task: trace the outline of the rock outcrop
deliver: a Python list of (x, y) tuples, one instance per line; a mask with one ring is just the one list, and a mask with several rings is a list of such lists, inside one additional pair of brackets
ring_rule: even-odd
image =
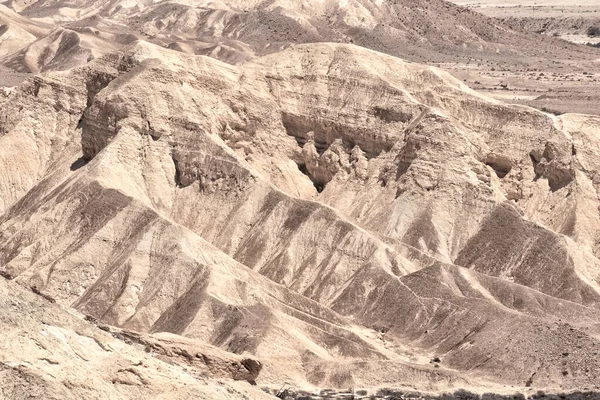
[[(144, 351), (143, 347), (117, 335), (108, 333), (90, 323), (35, 294), (13, 282), (0, 277), (0, 325), (2, 329), (3, 341), (0, 347), (0, 384), (2, 398), (15, 399), (34, 396), (46, 399), (130, 399), (134, 398), (171, 399), (184, 399), (188, 398), (211, 399), (250, 398), (255, 399), (272, 398), (252, 386), (212, 377), (216, 370), (222, 372), (216, 375), (225, 378), (237, 373), (233, 368), (242, 363), (235, 355), (227, 355), (217, 349), (204, 348), (201, 354), (206, 357), (205, 374), (196, 364), (192, 367), (178, 360), (173, 348), (180, 350), (179, 343), (174, 347), (168, 339), (146, 338), (153, 347), (170, 350), (160, 356)], [(250, 371), (239, 378), (251, 378), (254, 374)]]
[[(121, 328), (112, 332), (185, 366), (221, 377), (250, 380), (273, 385), (286, 381), (307, 387), (412, 386), (431, 391), (478, 385), (560, 389), (595, 388), (600, 272), (597, 245), (599, 215), (596, 172), (599, 117), (572, 115), (556, 117), (525, 107), (506, 105), (477, 94), (445, 72), (351, 45), (329, 44), (299, 45), (237, 66), (137, 42), (125, 50), (106, 55), (80, 68), (35, 76), (4, 97), (0, 116), (0, 270), (4, 275), (100, 322)], [(237, 354), (228, 367), (219, 358), (196, 348), (200, 342)], [(124, 371), (118, 382), (142, 381), (136, 373)]]

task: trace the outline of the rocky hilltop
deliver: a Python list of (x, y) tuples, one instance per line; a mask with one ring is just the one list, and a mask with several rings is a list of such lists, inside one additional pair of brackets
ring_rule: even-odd
[[(557, 112), (582, 112), (598, 115), (600, 75), (600, 49), (577, 45), (556, 37), (531, 33), (540, 29), (525, 30), (511, 20), (496, 20), (443, 0), (329, 0), (309, 1), (281, 0), (236, 0), (152, 1), (10, 0), (0, 4), (0, 65), (21, 73), (67, 69), (126, 46), (139, 39), (188, 54), (205, 55), (236, 65), (260, 56), (278, 52), (292, 45), (320, 42), (350, 43), (412, 61), (443, 67), (473, 88), (486, 90), (490, 96)], [(0, 84), (6, 81), (13, 82), (19, 77), (8, 76), (0, 70)]]
[[(381, 390), (390, 387), (436, 393), (464, 388), (480, 392), (515, 393), (590, 391), (599, 389), (600, 305), (599, 116), (578, 114), (552, 115), (525, 106), (509, 105), (476, 92), (445, 71), (349, 43), (305, 43), (265, 49), (250, 46), (253, 31), (239, 31), (248, 52), (221, 60), (131, 38), (80, 63), (80, 56), (94, 54), (93, 45), (81, 40), (75, 52), (60, 44), (47, 60), (69, 59), (60, 69), (38, 57), (29, 72), (43, 71), (0, 93), (0, 291), (1, 324), (8, 336), (0, 350), (0, 379), (7, 398), (20, 398), (20, 390), (52, 393), (53, 398), (259, 398), (266, 395), (252, 386)], [(27, 49), (54, 35), (61, 43), (82, 39), (76, 29), (40, 33), (56, 19), (70, 20), (78, 5), (42, 1), (27, 5), (14, 1), (11, 7), (37, 22), (30, 31), (39, 33)], [(103, 25), (103, 15), (130, 15), (131, 10), (103, 2), (90, 2), (95, 15), (77, 14)], [(235, 10), (252, 18), (276, 5), (244, 2)], [(360, 14), (358, 5), (349, 5), (340, 16), (348, 27)], [(208, 22), (187, 13), (189, 35)], [(316, 3), (307, 15), (330, 12), (333, 2)], [(374, 16), (374, 7), (401, 7), (401, 3), (360, 3)], [(298, 2), (276, 6), (275, 11), (296, 10)], [(171, 5), (173, 12), (192, 5)], [(4, 10), (13, 19), (23, 16)], [(276, 42), (271, 36), (256, 41)], [(21, 60), (33, 60), (26, 51)]]

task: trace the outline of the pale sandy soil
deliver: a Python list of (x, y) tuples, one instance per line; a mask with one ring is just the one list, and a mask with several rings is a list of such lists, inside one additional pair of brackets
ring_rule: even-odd
[(542, 1), (538, 0), (519, 0), (509, 1), (487, 0), (453, 0), (452, 2), (456, 4), (470, 7), (493, 8), (521, 7), (554, 8), (562, 7), (567, 8), (573, 8), (600, 7), (600, 0), (579, 0), (575, 1), (561, 0), (546, 0)]
[[(456, 4), (470, 8), (490, 17), (502, 19), (541, 20), (545, 22), (551, 19), (570, 21), (589, 21), (589, 26), (596, 25), (600, 16), (600, 0), (569, 1), (563, 0), (543, 1), (531, 0), (502, 2), (495, 0), (453, 0)], [(559, 35), (566, 40), (577, 43), (597, 43), (600, 38), (590, 38), (582, 32), (578, 33), (572, 31), (579, 23), (573, 24), (566, 22), (562, 28), (552, 25), (549, 31), (543, 33)]]
[[(530, 0), (505, 2), (494, 0), (453, 0), (456, 4), (468, 7), (490, 17), (504, 19), (516, 19), (541, 20), (545, 22), (551, 19), (570, 21), (589, 21), (589, 26), (596, 25), (600, 16), (600, 0), (574, 1), (559, 0), (549, 1), (540, 1)], [(579, 23), (572, 24), (567, 22), (561, 29), (552, 24), (549, 31), (543, 33), (559, 35), (566, 40), (577, 43), (598, 42), (600, 38), (590, 38), (582, 32), (572, 32)]]
[[(71, 398), (107, 399), (160, 398), (258, 398), (249, 383), (275, 388), (294, 385), (308, 390), (391, 387), (440, 393), (464, 387), (479, 392), (598, 390), (600, 335), (600, 177), (600, 116), (550, 115), (559, 112), (600, 113), (600, 51), (528, 30), (511, 31), (501, 22), (437, 0), (412, 0), (409, 8), (380, 0), (354, 0), (345, 9), (335, 0), (221, 0), (219, 8), (204, 10), (167, 3), (152, 8), (77, 20), (70, 2), (41, 0), (37, 8), (15, 0), (31, 17), (56, 22), (57, 28), (34, 36), (38, 25), (8, 10), (3, 34), (30, 40), (22, 50), (6, 53), (0, 65), (37, 74), (17, 88), (0, 88), (0, 291), (0, 328), (2, 343), (19, 344), (0, 347), (0, 392), (6, 396), (6, 381), (16, 390), (56, 386), (54, 400), (65, 400), (59, 389), (68, 384), (78, 390)], [(5, 374), (5, 358), (37, 367), (45, 381), (16, 380), (21, 369)], [(53, 327), (65, 330), (66, 344), (84, 342), (91, 352), (58, 352), (61, 343)], [(65, 326), (59, 305), (76, 310), (78, 319)], [(237, 394), (237, 386), (217, 387), (214, 378), (247, 381)], [(79, 7), (87, 17), (90, 2), (100, 7), (106, 0), (85, 0)], [(79, 382), (55, 373), (71, 365)], [(184, 397), (198, 376), (197, 395)], [(494, 100), (532, 105), (547, 113)], [(39, 313), (50, 300), (55, 313)], [(85, 329), (102, 336), (80, 339)], [(227, 6), (250, 6), (248, 14)], [(525, 20), (528, 29), (540, 22)]]
[(510, 68), (497, 68), (484, 65), (470, 65), (444, 64), (439, 67), (443, 67), (472, 88), (496, 99), (510, 103), (523, 104), (550, 111), (598, 114), (598, 102), (599, 96), (593, 85), (597, 85), (600, 80), (600, 72), (597, 67), (586, 71), (572, 72), (566, 70), (559, 72), (550, 72), (541, 70)]
[[(574, 62), (557, 70), (556, 65), (548, 64), (547, 68), (519, 68), (511, 66), (510, 60), (504, 65), (490, 65), (475, 63), (469, 65), (459, 64), (446, 64), (440, 66), (450, 71), (471, 87), (494, 98), (508, 102), (523, 104), (550, 111), (598, 113), (598, 98), (597, 91), (591, 87), (600, 80), (600, 49), (597, 61), (584, 67), (578, 63)], [(588, 37), (585, 33), (588, 26), (597, 26), (600, 19), (600, 0), (585, 0), (579, 1), (557, 0), (544, 1), (534, 0), (509, 1), (489, 0), (453, 0), (456, 4), (468, 7), (489, 17), (497, 18), (515, 29), (521, 29), (533, 33), (559, 37), (567, 41), (583, 44), (600, 42), (600, 37)]]
[(0, 87), (11, 87), (15, 86), (19, 84), (31, 74), (15, 72), (4, 67), (0, 66)]

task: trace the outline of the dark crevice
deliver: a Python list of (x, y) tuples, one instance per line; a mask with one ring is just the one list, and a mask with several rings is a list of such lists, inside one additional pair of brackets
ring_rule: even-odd
[(307, 138), (299, 136), (293, 136), (296, 141), (298, 145), (298, 146), (302, 148), (306, 143), (307, 142)]
[(326, 142), (321, 142), (315, 141), (315, 147), (320, 157), (329, 147), (329, 144)]
[(555, 170), (552, 175), (547, 177), (549, 186), (551, 191), (555, 192), (569, 185), (573, 181), (573, 177), (569, 171), (563, 170)]
[(401, 186), (396, 189), (395, 198), (396, 199), (398, 199), (406, 190), (406, 188)]
[(177, 159), (173, 156), (172, 155), (172, 160), (174, 164), (175, 170), (175, 178), (174, 176), (175, 183), (178, 188), (184, 188), (190, 185), (185, 185), (182, 183), (182, 179), (180, 165)]
[(531, 151), (529, 155), (533, 166), (535, 175), (533, 179), (533, 182), (537, 182), (542, 176), (540, 172), (540, 168), (537, 166), (539, 165), (542, 158), (539, 153), (535, 151)]
[(109, 85), (118, 75), (110, 73), (105, 73), (99, 72), (86, 82), (87, 96), (87, 108), (91, 107), (92, 104), (95, 97), (98, 93)]
[(306, 176), (310, 179), (318, 193), (320, 193), (324, 190), (326, 186), (326, 182), (320, 182), (314, 179), (314, 178), (310, 173), (307, 168), (305, 164), (301, 163), (297, 163), (298, 169)]
[(535, 158), (534, 152), (531, 152), (529, 155), (534, 169), (535, 175), (533, 180), (534, 182), (538, 180), (540, 178), (540, 174), (537, 171), (537, 165), (539, 164), (539, 160)]
[(299, 147), (303, 147), (310, 139), (314, 140), (315, 147), (320, 155), (324, 153), (335, 140), (341, 139), (345, 147), (350, 151), (357, 145), (363, 152), (367, 159), (375, 158), (380, 155), (382, 151), (390, 151), (394, 143), (373, 143), (362, 139), (363, 137), (362, 132), (354, 131), (352, 127), (330, 120), (305, 116), (300, 116), (284, 113), (282, 115), (282, 121), (287, 134), (295, 139)]
[(418, 157), (418, 153), (421, 148), (420, 142), (413, 140), (409, 139), (398, 156), (397, 161), (398, 168), (396, 172), (396, 180), (397, 180), (408, 171), (414, 160)]
[[(494, 154), (490, 154), (486, 157), (485, 164), (493, 169), (498, 178), (502, 179), (511, 172), (512, 168), (512, 164), (510, 160), (502, 156)], [(533, 160), (534, 155), (530, 154)]]
[(153, 129), (153, 128), (150, 121), (148, 120), (146, 120), (147, 124), (147, 128), (149, 136), (151, 137), (153, 141), (156, 141), (161, 138), (161, 134)]
[(3, 277), (4, 279), (11, 280), (13, 279), (12, 275), (6, 271), (0, 270), (0, 277)]
[(79, 169), (87, 164), (87, 160), (82, 156), (74, 162), (72, 164), (70, 167), (71, 172), (72, 171), (75, 171)]
[(41, 86), (41, 84), (37, 81), (35, 81), (34, 84), (34, 96), (37, 97), (38, 97)]
[[(93, 75), (89, 76), (85, 84), (86, 85), (87, 97), (86, 106), (78, 123), (77, 128), (82, 130), (82, 137), (81, 142), (84, 155), (86, 161), (91, 160), (101, 149), (107, 143), (101, 137), (99, 141), (97, 138), (102, 136), (97, 131), (110, 127), (104, 127), (95, 120), (95, 118), (88, 119), (96, 96), (114, 80), (118, 77), (118, 73), (110, 73), (94, 71)], [(117, 134), (116, 119), (114, 122), (114, 132), (113, 136)], [(89, 139), (93, 137), (93, 141)]]
[(298, 169), (305, 175), (310, 177), (309, 173), (305, 164), (298, 163)]
[(502, 179), (503, 178), (511, 171), (512, 167), (492, 162), (486, 162), (486, 165), (490, 166), (494, 171), (498, 177)]

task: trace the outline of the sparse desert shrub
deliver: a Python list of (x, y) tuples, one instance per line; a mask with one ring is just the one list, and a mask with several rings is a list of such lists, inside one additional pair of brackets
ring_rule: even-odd
[(456, 400), (480, 400), (480, 396), (474, 393), (467, 391), (463, 389), (460, 389), (454, 393), (454, 396)]
[[(452, 394), (446, 393), (437, 396), (433, 395), (428, 395), (417, 392), (405, 392), (387, 388), (378, 390), (377, 394), (371, 395), (367, 398), (374, 400), (384, 399), (389, 400), (494, 400), (596, 400), (600, 399), (600, 393), (596, 392), (579, 392), (556, 394), (546, 394), (541, 390), (531, 396), (527, 397), (520, 393), (509, 395), (503, 395), (491, 393), (487, 393), (480, 395), (462, 389), (458, 390)], [(288, 400), (311, 400), (317, 398), (304, 391), (286, 391), (283, 397), (278, 397)], [(353, 396), (347, 397), (336, 397), (341, 394), (331, 388), (321, 392), (321, 398), (343, 398), (350, 399), (354, 398)], [(367, 390), (359, 390), (354, 393), (362, 398), (366, 398)], [(273, 391), (262, 388), (268, 393), (272, 393)]]
[(377, 396), (383, 397), (402, 398), (404, 392), (403, 392), (388, 388), (383, 388), (379, 390), (378, 389)]
[(542, 111), (546, 113), (553, 114), (557, 116), (563, 115), (562, 114), (562, 112), (555, 110), (550, 109), (546, 107), (542, 107), (541, 110)]
[(600, 36), (600, 27), (594, 26), (590, 26), (587, 30), (587, 35), (590, 37), (596, 37)]
[(484, 393), (481, 398), (481, 400), (506, 400), (506, 397), (501, 395), (490, 393)]

